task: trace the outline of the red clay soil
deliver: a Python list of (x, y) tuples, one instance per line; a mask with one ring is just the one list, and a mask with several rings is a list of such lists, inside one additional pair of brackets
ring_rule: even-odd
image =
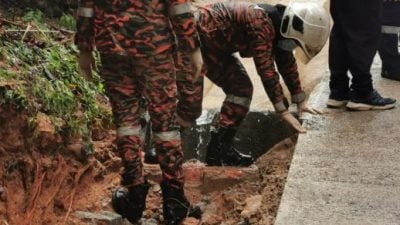
[[(95, 153), (89, 157), (82, 157), (82, 153), (66, 148), (61, 148), (65, 139), (56, 134), (45, 115), (39, 117), (35, 130), (29, 127), (26, 115), (11, 108), (0, 108), (0, 225), (21, 225), (88, 224), (88, 222), (77, 217), (75, 211), (97, 212), (104, 210), (112, 211), (110, 204), (111, 191), (115, 190), (119, 184), (119, 176), (120, 160), (115, 154), (112, 141), (113, 137), (112, 132), (106, 135), (101, 135), (103, 139), (95, 142)], [(206, 210), (201, 222), (193, 219), (185, 221), (185, 225), (194, 224), (252, 224), (273, 225), (296, 140), (294, 137), (285, 140), (276, 146), (258, 160), (256, 164), (260, 168), (259, 180), (255, 182), (244, 182), (221, 192), (203, 193), (187, 190), (188, 197), (193, 201), (203, 200), (207, 203)], [(161, 224), (162, 218), (161, 201), (160, 197), (161, 193), (158, 185), (154, 182), (147, 200), (147, 208), (144, 214), (145, 219), (151, 218)], [(246, 205), (246, 198), (256, 195), (262, 195), (262, 204), (253, 212), (246, 216), (240, 215)]]

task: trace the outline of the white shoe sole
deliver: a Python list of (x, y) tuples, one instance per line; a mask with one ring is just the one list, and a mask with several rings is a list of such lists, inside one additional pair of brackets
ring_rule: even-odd
[(350, 101), (346, 106), (348, 108), (352, 110), (360, 111), (377, 110), (386, 110), (391, 109), (395, 107), (395, 103), (382, 106), (378, 106), (365, 104), (361, 103), (355, 103)]
[(346, 106), (346, 104), (349, 102), (345, 100), (344, 101), (340, 101), (332, 99), (328, 99), (327, 104), (328, 107), (335, 108), (340, 108)]

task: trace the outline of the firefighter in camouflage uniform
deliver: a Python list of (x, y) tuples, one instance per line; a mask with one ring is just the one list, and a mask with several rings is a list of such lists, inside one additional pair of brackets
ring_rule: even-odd
[[(177, 76), (179, 97), (178, 110), (177, 115), (187, 124), (192, 123), (201, 113), (203, 82), (201, 78), (205, 75), (214, 83), (224, 90), (226, 97), (221, 108), (219, 119), (219, 127), (217, 131), (212, 132), (211, 140), (208, 146), (206, 160), (207, 164), (216, 166), (227, 165), (245, 166), (250, 165), (253, 161), (252, 157), (241, 153), (232, 147), (232, 141), (237, 129), (248, 112), (252, 97), (253, 87), (248, 75), (238, 58), (233, 54), (237, 52), (243, 57), (252, 57), (266, 92), (276, 111), (281, 114), (282, 118), (300, 132), (306, 132), (299, 122), (288, 111), (288, 104), (279, 81), (279, 76), (275, 68), (274, 62), (291, 94), (291, 101), (297, 104), (299, 113), (306, 111), (316, 113), (315, 111), (305, 106), (305, 94), (301, 86), (293, 51), (295, 47), (300, 46), (308, 58), (312, 58), (322, 49), (329, 35), (329, 15), (321, 6), (315, 3), (295, 3), (286, 7), (282, 5), (273, 6), (266, 4), (257, 5), (243, 2), (232, 1), (223, 3), (214, 3), (201, 8), (195, 13), (199, 33), (202, 44), (202, 49), (205, 65), (202, 72), (203, 76), (193, 82), (187, 74), (187, 69), (180, 68)], [(182, 62), (188, 61), (187, 57), (183, 56)], [(184, 67), (189, 64), (179, 64)], [(183, 81), (183, 85), (178, 84)]]
[[(183, 192), (184, 178), (182, 168), (183, 156), (179, 131), (174, 114), (176, 110), (176, 86), (175, 77), (176, 69), (173, 57), (176, 50), (181, 51), (190, 56), (191, 69), (187, 71), (200, 73), (202, 61), (198, 35), (196, 30), (194, 17), (187, 0), (160, 0), (148, 1), (138, 0), (134, 1), (122, 0), (81, 0), (77, 13), (77, 31), (75, 41), (80, 51), (79, 60), (79, 65), (82, 71), (86, 76), (90, 76), (94, 63), (92, 52), (95, 48), (99, 51), (102, 64), (100, 72), (105, 84), (107, 94), (111, 102), (115, 123), (117, 127), (117, 147), (122, 159), (124, 168), (121, 181), (122, 187), (112, 194), (112, 204), (115, 211), (133, 223), (139, 220), (145, 207), (146, 196), (150, 186), (144, 174), (141, 158), (143, 145), (142, 135), (140, 104), (142, 97), (146, 99), (152, 127), (154, 144), (163, 176), (161, 186), (163, 198), (163, 212), (165, 224), (177, 224), (187, 216), (199, 217), (201, 213), (199, 208), (191, 206)], [(180, 46), (176, 46), (175, 34)]]

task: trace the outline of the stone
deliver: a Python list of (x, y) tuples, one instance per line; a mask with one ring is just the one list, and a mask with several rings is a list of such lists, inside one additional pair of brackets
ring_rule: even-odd
[(245, 207), (241, 213), (241, 216), (248, 218), (257, 213), (260, 208), (262, 204), (262, 195), (256, 195), (250, 197), (245, 200), (246, 204)]
[[(232, 186), (240, 183), (246, 181), (257, 181), (259, 178), (259, 171), (257, 166), (253, 165), (249, 167), (209, 167), (204, 164), (197, 161), (198, 162), (188, 162), (184, 163), (183, 168), (185, 176), (185, 187), (189, 189), (195, 189), (199, 190), (203, 193), (210, 193), (216, 191), (220, 191)], [(161, 171), (158, 165), (144, 164), (144, 169), (148, 175), (148, 178), (155, 183), (159, 183), (161, 180)]]
[(78, 218), (85, 219), (93, 221), (98, 221), (102, 223), (100, 224), (111, 225), (124, 225), (126, 224), (124, 220), (120, 215), (113, 212), (107, 211), (101, 211), (96, 213), (83, 211), (76, 211), (75, 214)]
[(6, 195), (5, 188), (4, 187), (0, 185), (0, 201), (5, 201), (6, 199)]

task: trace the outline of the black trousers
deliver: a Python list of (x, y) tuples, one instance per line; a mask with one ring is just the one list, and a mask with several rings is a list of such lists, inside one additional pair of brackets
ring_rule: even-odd
[[(329, 59), (329, 66), (331, 74), (330, 83), (331, 95), (342, 96), (348, 96), (350, 90), (359, 96), (365, 96), (373, 91), (372, 78), (370, 71), (371, 65), (379, 45), (379, 41), (381, 21), (382, 0), (353, 0), (349, 1), (345, 0), (332, 0), (330, 7), (331, 14), (334, 22), (330, 38)], [(352, 76), (351, 83), (348, 74), (349, 70)]]
[(382, 31), (379, 49), (379, 53), (382, 61), (382, 74), (395, 77), (400, 77), (400, 14), (400, 1), (386, 0), (383, 4), (383, 10)]

